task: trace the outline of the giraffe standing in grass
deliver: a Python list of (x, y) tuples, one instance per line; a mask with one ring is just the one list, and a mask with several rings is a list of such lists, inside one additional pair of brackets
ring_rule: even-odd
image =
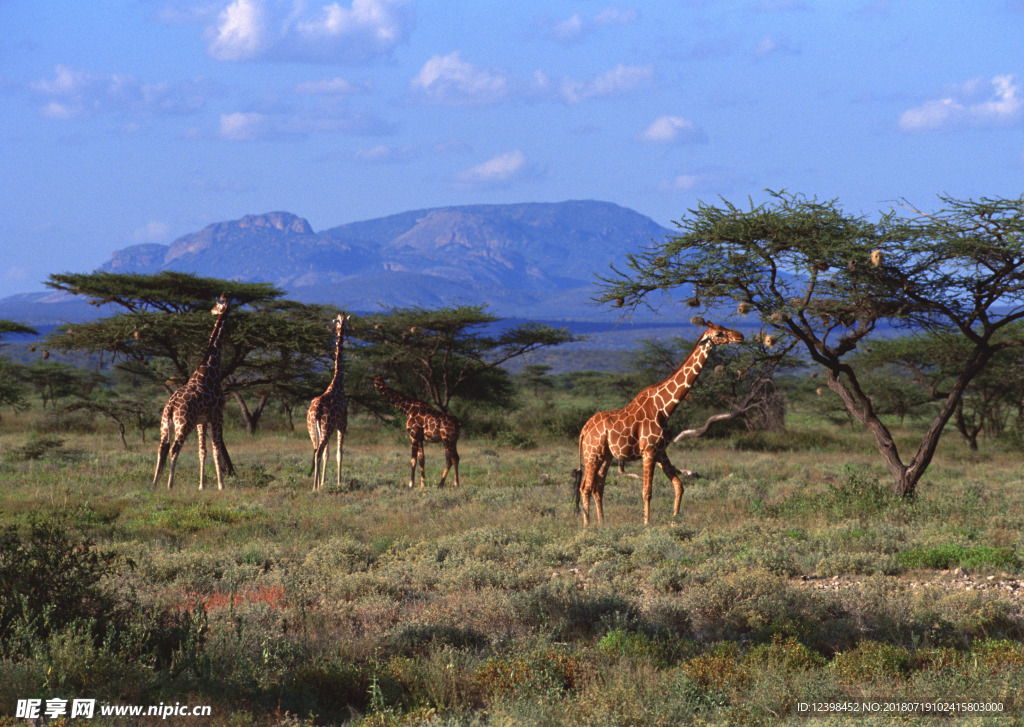
[(678, 471), (667, 458), (667, 420), (678, 404), (688, 393), (714, 346), (743, 341), (743, 334), (709, 323), (693, 350), (671, 376), (659, 383), (645, 388), (626, 406), (618, 410), (595, 413), (584, 426), (579, 437), (579, 469), (573, 471), (577, 510), (582, 499), (584, 527), (589, 524), (590, 496), (595, 499), (598, 523), (603, 522), (603, 494), (606, 477), (612, 458), (618, 459), (620, 463), (642, 460), (643, 474), (644, 525), (649, 524), (654, 466), (658, 465), (672, 482), (675, 491), (674, 516), (679, 512), (683, 490)]
[(419, 463), (421, 478), (420, 488), (425, 487), (424, 450), (424, 442), (442, 443), (445, 451), (445, 466), (439, 486), (443, 486), (450, 469), (454, 468), (454, 485), (459, 487), (459, 477), (458, 473), (459, 457), (456, 446), (462, 422), (450, 414), (437, 411), (424, 402), (404, 395), (387, 386), (383, 378), (378, 374), (374, 379), (374, 385), (378, 392), (394, 406), (407, 415), (406, 429), (410, 438), (412, 447), (410, 479), (407, 486), (413, 487), (417, 463)]
[(219, 491), (223, 489), (223, 472), (234, 474), (233, 466), (223, 441), (223, 413), (225, 399), (222, 388), (221, 353), (223, 332), (229, 310), (229, 299), (223, 293), (210, 313), (217, 317), (203, 357), (197, 368), (188, 381), (171, 395), (162, 412), (160, 444), (157, 465), (152, 486), (156, 486), (169, 451), (170, 455), (168, 489), (173, 486), (176, 460), (189, 433), (195, 426), (198, 435), (200, 468), (199, 489), (204, 489), (206, 449), (206, 429), (208, 425), (213, 444), (213, 453)]
[(307, 427), (313, 446), (313, 466), (312, 471), (314, 478), (313, 488), (314, 492), (322, 487), (326, 478), (326, 467), (329, 455), (328, 446), (333, 433), (336, 429), (338, 433), (337, 447), (337, 483), (340, 488), (343, 445), (347, 424), (347, 401), (344, 389), (344, 377), (343, 342), (346, 324), (350, 318), (341, 313), (335, 319), (336, 340), (334, 373), (331, 382), (323, 394), (313, 399), (307, 413)]

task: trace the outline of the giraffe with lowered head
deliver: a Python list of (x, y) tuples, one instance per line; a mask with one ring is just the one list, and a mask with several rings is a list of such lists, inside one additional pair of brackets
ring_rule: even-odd
[(462, 423), (453, 415), (435, 410), (424, 402), (402, 394), (387, 386), (383, 378), (378, 374), (374, 379), (374, 385), (379, 394), (407, 416), (406, 428), (412, 447), (410, 479), (407, 486), (413, 487), (417, 463), (419, 463), (421, 478), (420, 488), (425, 487), (424, 450), (424, 442), (442, 443), (445, 453), (445, 466), (438, 486), (443, 486), (450, 469), (454, 468), (454, 485), (459, 487), (459, 477), (458, 473), (459, 457), (456, 446)]
[(643, 474), (644, 525), (649, 524), (654, 468), (657, 464), (672, 482), (675, 492), (673, 517), (678, 514), (684, 489), (677, 470), (668, 459), (666, 450), (668, 442), (667, 420), (681, 400), (687, 395), (714, 346), (743, 341), (743, 334), (709, 323), (691, 352), (678, 368), (664, 381), (645, 388), (626, 406), (618, 410), (598, 412), (586, 422), (579, 436), (579, 469), (573, 471), (577, 510), (582, 498), (584, 527), (589, 524), (590, 496), (594, 496), (598, 523), (603, 522), (603, 494), (606, 477), (612, 458), (619, 459), (620, 471), (624, 462), (642, 460)]
[(307, 413), (307, 428), (314, 448), (313, 457), (314, 492), (322, 487), (326, 479), (326, 467), (329, 456), (328, 447), (333, 432), (338, 431), (337, 450), (337, 483), (340, 488), (344, 438), (347, 426), (347, 401), (344, 389), (344, 378), (343, 341), (346, 327), (349, 317), (342, 313), (335, 318), (335, 329), (337, 337), (335, 349), (335, 361), (333, 377), (325, 392), (312, 400)]
[(203, 357), (188, 381), (171, 395), (162, 412), (160, 443), (157, 466), (152, 486), (156, 486), (162, 469), (170, 453), (168, 488), (173, 486), (176, 461), (182, 447), (193, 427), (197, 429), (200, 462), (199, 489), (204, 489), (207, 425), (213, 442), (213, 453), (219, 491), (223, 489), (223, 473), (234, 474), (233, 466), (223, 441), (223, 412), (225, 401), (221, 383), (222, 376), (221, 361), (222, 337), (230, 305), (229, 300), (223, 292), (210, 312), (217, 317)]

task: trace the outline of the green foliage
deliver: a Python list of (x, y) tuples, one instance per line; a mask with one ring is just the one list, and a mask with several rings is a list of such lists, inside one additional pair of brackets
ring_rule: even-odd
[(967, 569), (996, 569), (1005, 571), (1016, 572), (1021, 569), (1022, 563), (1014, 548), (1010, 547), (974, 546), (966, 546), (958, 544), (946, 544), (935, 546), (923, 546), (910, 548), (896, 554), (896, 561), (908, 568), (950, 569), (960, 567)]
[(851, 651), (839, 654), (833, 659), (831, 666), (841, 680), (845, 682), (876, 681), (885, 681), (902, 678), (908, 672), (912, 661), (908, 651), (898, 646), (866, 640)]
[(419, 307), (395, 308), (357, 320), (351, 336), (360, 342), (355, 367), (356, 379), (363, 382), (355, 394), (366, 402), (378, 400), (369, 383), (374, 375), (383, 375), (392, 387), (424, 400), (446, 412), (456, 394), (463, 401), (487, 402), (493, 405), (509, 406), (512, 395), (511, 380), (501, 365), (530, 352), (576, 340), (565, 328), (556, 329), (537, 323), (526, 323), (509, 329), (499, 335), (489, 335), (483, 330), (499, 322), (498, 318), (486, 312), (484, 306), (475, 305), (427, 309)]
[[(890, 211), (877, 222), (846, 214), (837, 203), (773, 191), (771, 202), (743, 209), (724, 201), (721, 206), (701, 205), (678, 223), (680, 234), (630, 255), (627, 271), (613, 271), (598, 300), (635, 307), (658, 295), (679, 295), (700, 311), (738, 304), (740, 311), (755, 313), (764, 327), (797, 342), (814, 363), (826, 368), (830, 388), (837, 392), (850, 415), (867, 427), (893, 476), (893, 492), (910, 496), (929, 465), (942, 430), (959, 405), (965, 388), (1000, 350), (1024, 346), (1021, 330), (1013, 326), (1024, 314), (1024, 199), (942, 200), (946, 208), (929, 214), (909, 207), (911, 218)], [(852, 355), (882, 324), (938, 331), (964, 344), (964, 353), (950, 370), (951, 384), (909, 463), (905, 463), (864, 379), (866, 370)]]

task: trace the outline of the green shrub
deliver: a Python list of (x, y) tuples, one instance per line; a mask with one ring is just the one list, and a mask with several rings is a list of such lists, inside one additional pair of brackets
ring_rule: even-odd
[(753, 646), (746, 656), (745, 663), (752, 672), (773, 672), (778, 671), (789, 672), (808, 671), (816, 669), (826, 664), (826, 660), (820, 655), (792, 637), (785, 639), (776, 634), (770, 642)]
[(838, 654), (831, 662), (831, 667), (840, 679), (845, 682), (880, 681), (889, 680), (902, 677), (909, 672), (912, 662), (910, 654), (906, 649), (889, 644), (866, 640), (851, 651)]
[(970, 569), (990, 568), (1014, 572), (1021, 570), (1021, 561), (1012, 547), (968, 546), (957, 544), (946, 544), (937, 546), (911, 548), (896, 554), (897, 562), (908, 568), (922, 568), (944, 570), (960, 567)]

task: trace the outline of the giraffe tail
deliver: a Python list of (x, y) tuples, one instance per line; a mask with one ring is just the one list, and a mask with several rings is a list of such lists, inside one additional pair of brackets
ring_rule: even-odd
[(582, 468), (573, 470), (573, 478), (574, 498), (575, 510), (577, 514), (580, 512), (581, 500), (581, 486), (583, 473)]

